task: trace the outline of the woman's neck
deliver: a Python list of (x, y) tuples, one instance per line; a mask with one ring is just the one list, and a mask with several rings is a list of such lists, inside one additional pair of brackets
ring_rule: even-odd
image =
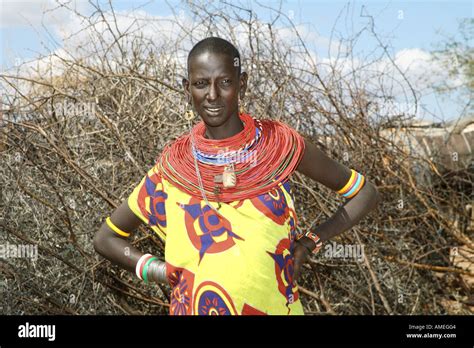
[(239, 133), (244, 129), (244, 125), (240, 117), (232, 117), (229, 122), (218, 127), (211, 127), (206, 124), (206, 131), (204, 135), (205, 139), (219, 140), (231, 137)]

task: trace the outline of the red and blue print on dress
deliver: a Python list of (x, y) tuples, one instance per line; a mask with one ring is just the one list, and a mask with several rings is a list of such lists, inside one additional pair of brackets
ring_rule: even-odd
[(287, 202), (284, 194), (282, 190), (279, 186), (277, 186), (266, 193), (260, 195), (256, 197), (249, 199), (255, 207), (267, 217), (269, 218), (279, 225), (283, 225), (286, 221), (289, 214), (289, 210)]
[(170, 301), (170, 315), (192, 315), (192, 304), (191, 302), (194, 283), (194, 274), (191, 272), (183, 268), (176, 267), (167, 262), (166, 265), (167, 275), (168, 281), (172, 289)]
[(195, 314), (202, 315), (234, 315), (238, 314), (231, 298), (225, 289), (217, 283), (210, 281), (204, 281), (196, 288), (194, 300)]
[[(157, 173), (150, 176), (147, 175), (145, 179), (145, 184), (141, 188), (138, 195), (138, 205), (143, 215), (148, 218), (150, 226), (160, 226), (166, 229), (166, 216), (165, 203), (168, 196), (164, 190), (161, 178)], [(149, 213), (146, 207), (146, 198), (149, 197)]]
[[(185, 224), (188, 235), (194, 247), (199, 250), (199, 264), (206, 253), (218, 253), (223, 252), (235, 245), (235, 239), (245, 240), (232, 231), (232, 227), (230, 221), (217, 215), (208, 205), (201, 207), (201, 201), (191, 196), (189, 204), (183, 204), (177, 203), (185, 212)], [(195, 220), (198, 220), (199, 226), (197, 229), (195, 226)]]
[(278, 285), (278, 290), (287, 299), (286, 305), (288, 308), (288, 313), (290, 310), (288, 305), (298, 300), (298, 296), (297, 287), (293, 284), (294, 264), (294, 260), (290, 248), (290, 239), (286, 238), (279, 241), (274, 253), (266, 251), (273, 259), (275, 263), (275, 274)]

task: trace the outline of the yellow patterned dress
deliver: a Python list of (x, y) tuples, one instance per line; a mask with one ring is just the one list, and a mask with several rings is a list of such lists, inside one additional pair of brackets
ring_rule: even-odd
[[(170, 300), (170, 315), (304, 315), (297, 288), (293, 283), (293, 258), (292, 253), (297, 222), (289, 179), (287, 179), (268, 192), (257, 197), (221, 204), (219, 211), (226, 219), (220, 218), (205, 202), (182, 192), (161, 176), (159, 161), (144, 177), (128, 198), (128, 205), (134, 213), (154, 230), (165, 243), (165, 257), (168, 280), (172, 289)], [(217, 209), (217, 202), (209, 202)]]

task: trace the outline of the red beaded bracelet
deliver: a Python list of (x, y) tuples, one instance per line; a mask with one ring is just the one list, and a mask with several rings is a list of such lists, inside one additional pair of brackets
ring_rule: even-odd
[(313, 250), (309, 250), (314, 254), (316, 254), (321, 248), (323, 243), (322, 242), (320, 238), (316, 233), (309, 231), (308, 232), (299, 234), (296, 238), (296, 240), (298, 240), (305, 236), (309, 238), (315, 242), (315, 247)]

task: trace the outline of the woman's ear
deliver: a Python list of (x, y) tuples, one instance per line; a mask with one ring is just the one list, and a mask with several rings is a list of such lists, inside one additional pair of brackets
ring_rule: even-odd
[(242, 72), (240, 76), (240, 99), (243, 99), (245, 95), (245, 93), (247, 89), (248, 74), (246, 72)]
[(182, 81), (182, 85), (183, 87), (186, 100), (189, 103), (191, 103), (191, 95), (189, 89), (189, 81), (185, 78), (183, 78)]

